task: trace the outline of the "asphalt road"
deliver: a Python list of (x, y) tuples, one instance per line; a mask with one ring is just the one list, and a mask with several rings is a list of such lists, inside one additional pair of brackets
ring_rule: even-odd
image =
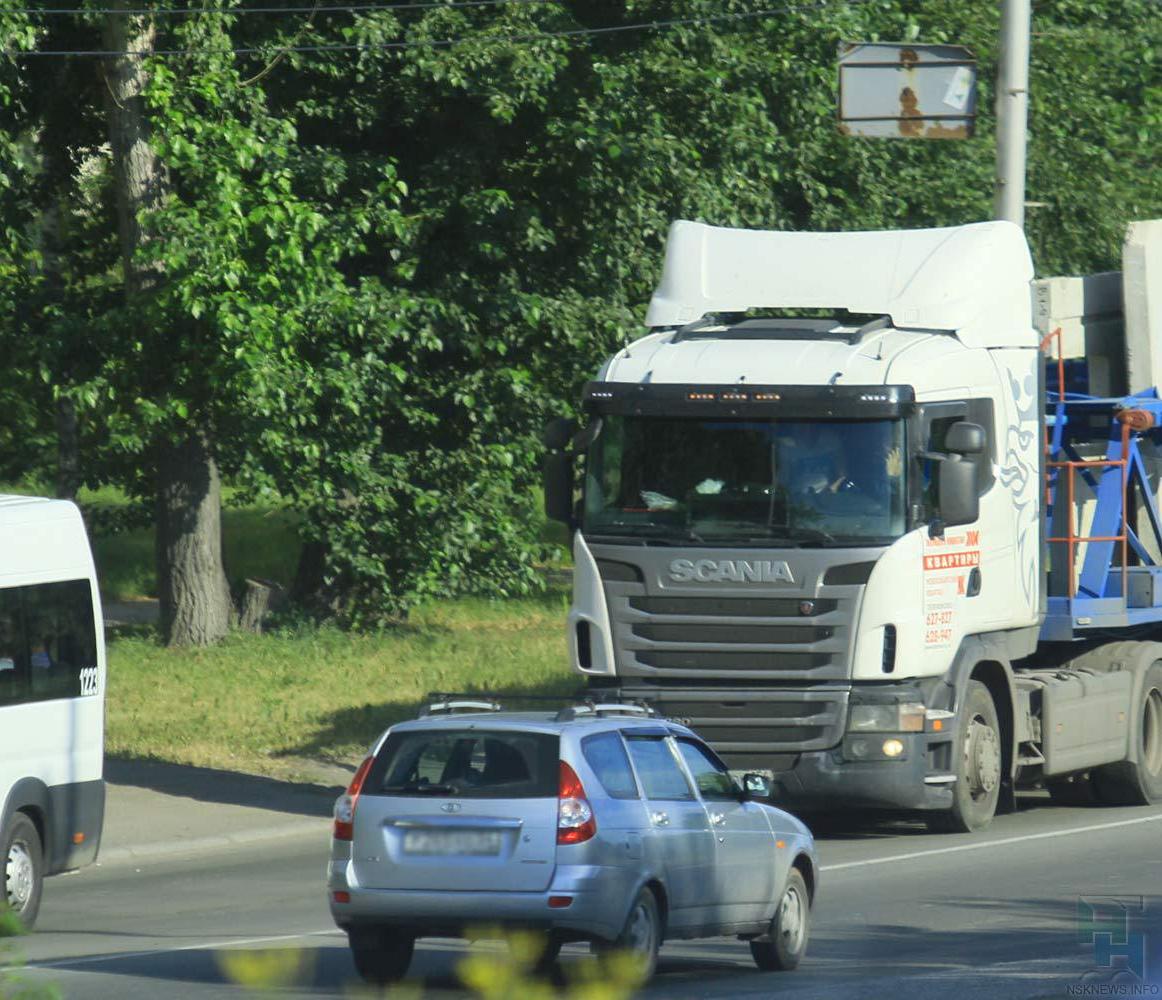
[[(819, 834), (824, 869), (807, 959), (795, 974), (757, 973), (745, 945), (729, 939), (666, 945), (649, 995), (660, 997), (723, 997), (793, 995), (798, 1000), (881, 997), (906, 998), (958, 997), (1162, 996), (1162, 809), (1063, 808), (1028, 799), (1019, 814), (1001, 817), (981, 836), (933, 836), (917, 824), (832, 824)], [(117, 868), (94, 868), (48, 881), (38, 932), (14, 943), (29, 964), (20, 974), (27, 983), (53, 983), (69, 998), (195, 998), (245, 996), (249, 991), (229, 979), (271, 968), (290, 980), (279, 996), (350, 996), (359, 988), (343, 937), (331, 927), (322, 886), (325, 845), (312, 839)], [(455, 941), (421, 942), (409, 978), (413, 993), (460, 994), (455, 970), (469, 950)], [(580, 945), (563, 952), (562, 977), (574, 981), (593, 966)], [(1145, 954), (1144, 986), (1126, 968), (1116, 979), (1108, 966), (1136, 962), (1137, 953)], [(1109, 992), (1119, 982), (1130, 991)]]

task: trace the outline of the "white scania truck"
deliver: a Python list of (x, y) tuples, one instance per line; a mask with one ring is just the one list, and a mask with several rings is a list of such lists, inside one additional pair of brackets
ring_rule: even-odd
[(546, 429), (546, 508), (573, 528), (574, 598), (568, 621), (570, 655), (591, 688), (644, 702), (700, 731), (732, 769), (770, 771), (777, 799), (799, 808), (865, 807), (923, 812), (935, 829), (976, 830), (1013, 804), (1016, 787), (1044, 783), (1053, 794), (1129, 804), (1162, 801), (1162, 643), (1162, 524), (1157, 505), (1162, 414), (1154, 373), (1162, 374), (1160, 223), (1131, 231), (1125, 273), (1036, 282), (1022, 230), (1006, 222), (898, 232), (810, 233), (742, 231), (678, 221), (669, 234), (662, 278), (647, 312), (648, 333), (611, 357), (584, 390), (584, 427), (563, 418)]

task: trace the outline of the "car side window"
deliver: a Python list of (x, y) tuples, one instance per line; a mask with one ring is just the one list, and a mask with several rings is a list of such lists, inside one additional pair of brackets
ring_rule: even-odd
[(627, 734), (627, 745), (636, 770), (646, 795), (649, 799), (670, 800), (693, 800), (695, 796), (667, 741), (661, 737), (635, 737)]
[(606, 793), (613, 799), (636, 799), (640, 796), (629, 760), (620, 735), (615, 732), (606, 732), (585, 737), (582, 741), (582, 752), (586, 761), (593, 770)]
[(700, 744), (690, 739), (680, 738), (677, 742), (682, 757), (694, 780), (700, 794), (704, 800), (726, 800), (739, 801), (739, 792), (727, 769)]

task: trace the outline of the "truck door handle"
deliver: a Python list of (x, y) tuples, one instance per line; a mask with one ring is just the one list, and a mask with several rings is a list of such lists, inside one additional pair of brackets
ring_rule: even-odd
[(651, 814), (651, 822), (656, 826), (664, 826), (669, 824), (669, 815), (665, 812), (655, 812)]
[(721, 813), (711, 813), (710, 818), (714, 826), (722, 826), (725, 822), (726, 816)]
[(966, 588), (966, 596), (970, 598), (979, 595), (981, 591), (981, 573), (979, 567), (973, 567), (969, 573)]

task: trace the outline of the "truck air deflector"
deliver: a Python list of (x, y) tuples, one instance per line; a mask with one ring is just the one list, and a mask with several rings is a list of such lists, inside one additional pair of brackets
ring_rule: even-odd
[(662, 277), (648, 308), (645, 324), (652, 328), (685, 326), (712, 312), (742, 313), (755, 309), (844, 309), (857, 314), (890, 316), (896, 328), (953, 332), (968, 347), (1036, 347), (1039, 339), (1032, 327), (1029, 283), (1033, 277), (1032, 259), (1021, 228), (1003, 221), (921, 230), (814, 233), (747, 230), (716, 227), (689, 221), (676, 221), (668, 233)]
[(797, 386), (775, 385), (707, 385), (668, 383), (633, 383), (589, 382), (585, 388), (583, 402), (589, 412), (599, 414), (753, 418), (773, 417), (802, 418), (888, 419), (907, 416), (914, 411), (914, 391), (910, 385), (869, 385)]

